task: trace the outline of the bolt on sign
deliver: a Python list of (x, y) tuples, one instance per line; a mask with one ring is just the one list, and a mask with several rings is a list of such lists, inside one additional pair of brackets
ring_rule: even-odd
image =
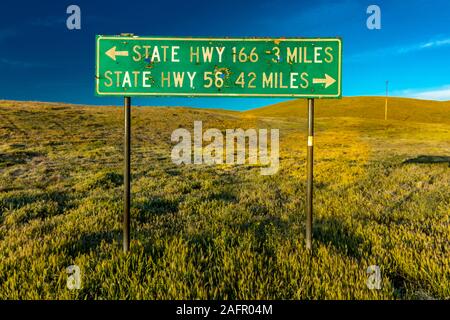
[(114, 95), (119, 96), (200, 96), (283, 97), (321, 98), (341, 98), (342, 58), (342, 42), (340, 38), (188, 38), (172, 37), (96, 36), (96, 94), (100, 96)]

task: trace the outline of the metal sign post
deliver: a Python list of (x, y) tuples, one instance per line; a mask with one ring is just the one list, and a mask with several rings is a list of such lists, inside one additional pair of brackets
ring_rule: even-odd
[(131, 174), (130, 170), (131, 140), (131, 97), (124, 97), (124, 119), (125, 123), (124, 146), (124, 201), (123, 224), (123, 248), (124, 252), (128, 252), (130, 248), (130, 190)]
[(312, 230), (313, 208), (313, 155), (314, 133), (314, 99), (308, 99), (308, 125), (307, 160), (307, 184), (306, 215), (306, 248), (311, 251), (312, 248)]

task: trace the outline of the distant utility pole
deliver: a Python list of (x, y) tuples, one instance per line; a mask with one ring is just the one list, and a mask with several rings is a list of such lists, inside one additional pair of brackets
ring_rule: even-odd
[(388, 87), (389, 81), (386, 81), (386, 91), (385, 106), (385, 120), (387, 120), (388, 104)]

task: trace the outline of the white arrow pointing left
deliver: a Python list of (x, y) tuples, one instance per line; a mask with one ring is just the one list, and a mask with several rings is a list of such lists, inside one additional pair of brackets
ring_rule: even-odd
[(115, 61), (116, 60), (116, 56), (128, 56), (128, 51), (116, 51), (116, 46), (112, 47), (112, 48), (105, 52), (105, 54)]

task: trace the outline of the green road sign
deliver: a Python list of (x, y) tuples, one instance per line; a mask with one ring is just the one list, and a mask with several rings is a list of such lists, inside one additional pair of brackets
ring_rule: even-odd
[(170, 37), (96, 36), (96, 93), (101, 96), (117, 95), (122, 96), (224, 96), (269, 97), (341, 98), (342, 58), (342, 41), (338, 38), (180, 38)]

